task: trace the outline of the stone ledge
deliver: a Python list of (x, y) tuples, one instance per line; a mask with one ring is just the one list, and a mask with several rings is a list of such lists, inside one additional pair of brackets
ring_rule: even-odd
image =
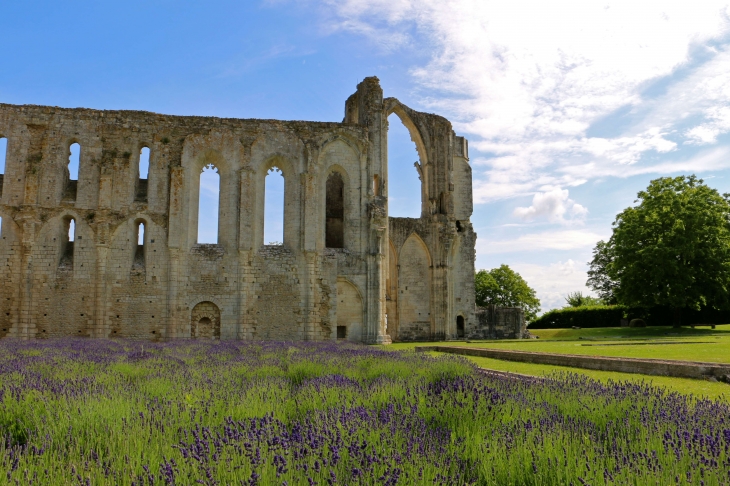
[(481, 357), (538, 364), (545, 364), (608, 371), (689, 378), (708, 378), (713, 377), (720, 378), (730, 374), (730, 364), (668, 360), (591, 356), (520, 351), (500, 350), (481, 348), (449, 346), (419, 346), (415, 348), (417, 352), (426, 352), (431, 351)]

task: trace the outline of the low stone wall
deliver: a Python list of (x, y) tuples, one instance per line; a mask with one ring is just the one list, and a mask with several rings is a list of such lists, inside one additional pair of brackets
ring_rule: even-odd
[(432, 351), (513, 361), (609, 371), (689, 378), (708, 378), (712, 377), (723, 379), (730, 374), (730, 364), (665, 360), (573, 355), (533, 352), (450, 346), (418, 346), (415, 351), (423, 352)]

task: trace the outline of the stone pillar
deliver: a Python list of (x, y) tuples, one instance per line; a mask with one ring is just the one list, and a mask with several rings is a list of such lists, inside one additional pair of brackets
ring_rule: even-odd
[(182, 252), (187, 252), (186, 242), (187, 228), (188, 221), (185, 217), (184, 198), (184, 169), (180, 167), (173, 167), (170, 171), (170, 194), (168, 239), (169, 255), (168, 308), (168, 323), (167, 334), (168, 338), (188, 337), (189, 335), (186, 331), (187, 312), (180, 298), (180, 288), (183, 284), (183, 277), (182, 266), (185, 260)]
[(94, 315), (95, 324), (94, 329), (91, 335), (97, 337), (109, 337), (110, 328), (109, 323), (108, 306), (111, 300), (111, 295), (109, 295), (109, 286), (107, 280), (107, 267), (109, 255), (109, 228), (107, 223), (96, 227), (96, 256), (97, 260), (96, 271), (95, 300), (95, 310)]
[(35, 241), (35, 222), (31, 220), (26, 220), (22, 222), (22, 232), (21, 253), (20, 261), (22, 276), (20, 294), (20, 317), (16, 331), (15, 336), (20, 338), (27, 339), (35, 337), (33, 291), (35, 284), (32, 257), (32, 252)]
[(378, 251), (375, 256), (375, 276), (374, 283), (377, 283), (377, 288), (372, 288), (373, 292), (377, 292), (377, 302), (374, 311), (378, 317), (374, 334), (374, 343), (379, 344), (391, 344), (391, 339), (386, 330), (386, 291), (385, 287), (387, 267), (387, 257), (385, 252), (387, 251), (387, 223), (383, 226), (377, 227), (375, 231)]
[[(371, 194), (369, 204), (370, 226), (368, 246), (368, 279), (365, 304), (366, 312), (364, 327), (365, 331), (364, 341), (371, 343), (390, 343), (390, 337), (386, 334), (385, 325), (386, 308), (385, 303), (385, 290), (387, 265), (386, 246), (389, 238), (387, 219), (387, 197)], [(377, 77), (367, 77), (357, 87), (357, 92), (347, 101), (345, 121), (352, 122), (356, 120), (358, 124), (367, 128), (368, 134), (367, 166), (370, 170), (368, 184), (371, 184), (374, 174), (378, 174), (387, 188), (387, 118), (383, 110), (383, 92)]]
[(240, 192), (239, 223), (239, 236), (238, 238), (239, 250), (244, 251), (249, 251), (254, 249), (255, 245), (254, 237), (255, 233), (255, 210), (256, 206), (255, 187), (255, 172), (249, 168), (244, 168), (239, 171), (239, 188)]
[(99, 197), (99, 209), (107, 209), (111, 208), (112, 198), (112, 176), (109, 174), (103, 174), (100, 176)]

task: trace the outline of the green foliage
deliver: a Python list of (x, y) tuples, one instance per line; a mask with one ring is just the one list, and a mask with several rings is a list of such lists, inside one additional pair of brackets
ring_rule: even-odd
[(475, 276), (476, 305), (483, 307), (493, 305), (505, 307), (519, 307), (524, 310), (526, 322), (530, 322), (535, 318), (540, 308), (540, 302), (534, 291), (520, 275), (512, 270), (509, 266), (503, 264), (499, 267), (489, 270), (479, 270)]
[[(621, 305), (600, 305), (595, 306), (568, 307), (547, 312), (529, 324), (529, 329), (555, 329), (576, 327), (587, 328), (619, 327), (622, 319), (641, 319), (651, 326), (672, 326), (675, 314), (670, 306), (632, 307)], [(730, 311), (706, 307), (698, 309), (686, 309), (683, 316), (687, 324), (723, 324), (730, 323)]]
[(582, 328), (615, 327), (619, 326), (627, 308), (623, 306), (611, 306), (602, 305), (589, 307), (584, 306), (578, 307), (569, 307), (562, 309), (555, 309), (547, 312), (529, 324), (529, 329), (542, 329), (569, 328), (576, 326)]
[(584, 295), (579, 291), (569, 293), (565, 299), (568, 306), (566, 307), (589, 307), (594, 306), (605, 305), (602, 299), (587, 295)]
[(596, 245), (590, 266), (588, 283), (605, 301), (637, 306), (668, 306), (676, 309), (710, 307), (719, 308), (727, 306), (730, 287), (730, 194), (721, 195), (693, 175), (652, 180), (647, 189), (638, 193), (637, 206), (627, 208), (616, 217), (611, 238), (606, 242), (601, 241)]

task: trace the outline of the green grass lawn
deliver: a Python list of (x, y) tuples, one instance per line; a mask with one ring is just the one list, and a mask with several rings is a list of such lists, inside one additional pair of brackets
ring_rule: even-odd
[[(451, 341), (447, 343), (395, 343), (387, 348), (394, 350), (407, 350), (430, 344), (440, 344), (567, 354), (679, 360), (730, 363), (730, 325), (721, 325), (714, 330), (707, 328), (685, 328), (675, 329), (668, 327), (631, 328), (567, 329), (536, 330), (531, 332), (540, 338), (536, 340), (519, 340), (463, 341)], [(539, 376), (560, 372), (579, 373), (604, 382), (610, 380), (617, 381), (648, 382), (676, 391), (702, 397), (730, 399), (730, 384), (702, 380), (589, 370), (577, 368), (507, 361), (478, 357), (466, 357), (482, 368)]]
[[(730, 363), (730, 325), (721, 325), (714, 330), (685, 328), (675, 329), (666, 327), (582, 329), (578, 330), (566, 329), (544, 330), (530, 331), (541, 338), (536, 340), (521, 340), (463, 341), (452, 341), (443, 344), (450, 345), (568, 354), (640, 358)], [(391, 346), (395, 349), (410, 349), (425, 343), (397, 343)]]

